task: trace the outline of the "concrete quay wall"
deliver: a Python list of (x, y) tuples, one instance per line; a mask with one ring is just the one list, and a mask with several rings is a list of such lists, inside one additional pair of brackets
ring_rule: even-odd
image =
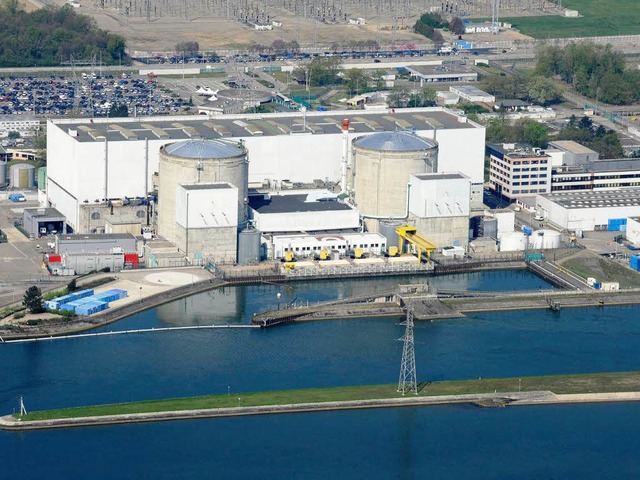
[(548, 391), (535, 391), (533, 392), (498, 392), (491, 394), (448, 395), (429, 397), (423, 397), (410, 395), (401, 398), (326, 402), (264, 406), (240, 407), (145, 413), (30, 421), (23, 421), (11, 415), (0, 417), (0, 429), (14, 431), (36, 430), (152, 422), (239, 416), (313, 412), (376, 408), (388, 408), (429, 406), (448, 404), (475, 404), (479, 406), (495, 406), (499, 407), (512, 406), (562, 404), (640, 401), (640, 392), (622, 392), (557, 395)]

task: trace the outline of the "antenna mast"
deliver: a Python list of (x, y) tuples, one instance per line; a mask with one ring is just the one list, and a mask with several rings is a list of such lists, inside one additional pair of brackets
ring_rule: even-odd
[(408, 391), (418, 395), (417, 385), (413, 327), (414, 325), (414, 307), (410, 304), (407, 308), (406, 320), (400, 324), (405, 326), (405, 334), (399, 340), (404, 342), (398, 387), (397, 391), (405, 395)]

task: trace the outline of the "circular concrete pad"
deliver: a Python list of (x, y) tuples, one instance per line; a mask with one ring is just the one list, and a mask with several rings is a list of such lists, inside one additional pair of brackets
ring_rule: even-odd
[(198, 281), (199, 277), (197, 275), (188, 273), (166, 271), (164, 272), (159, 272), (150, 274), (145, 276), (144, 280), (151, 283), (159, 285), (176, 286), (185, 285)]

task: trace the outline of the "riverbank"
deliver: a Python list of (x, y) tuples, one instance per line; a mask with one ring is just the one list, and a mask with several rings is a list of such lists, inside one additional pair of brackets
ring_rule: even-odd
[(113, 404), (34, 412), (22, 416), (12, 415), (0, 418), (0, 429), (13, 430), (30, 430), (205, 418), (252, 415), (374, 408), (391, 408), (407, 406), (423, 406), (449, 404), (473, 404), (484, 407), (578, 403), (640, 401), (640, 372), (625, 372), (534, 377), (448, 381), (419, 384), (419, 395), (397, 393), (395, 385), (381, 385), (248, 393)]

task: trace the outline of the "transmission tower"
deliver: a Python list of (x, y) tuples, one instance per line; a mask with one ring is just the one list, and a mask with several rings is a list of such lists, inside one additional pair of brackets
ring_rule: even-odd
[(399, 378), (398, 389), (403, 395), (408, 392), (412, 392), (416, 395), (418, 394), (417, 385), (413, 327), (414, 325), (414, 309), (410, 304), (407, 308), (406, 320), (400, 325), (405, 325), (405, 334), (398, 340), (403, 341), (403, 351)]

